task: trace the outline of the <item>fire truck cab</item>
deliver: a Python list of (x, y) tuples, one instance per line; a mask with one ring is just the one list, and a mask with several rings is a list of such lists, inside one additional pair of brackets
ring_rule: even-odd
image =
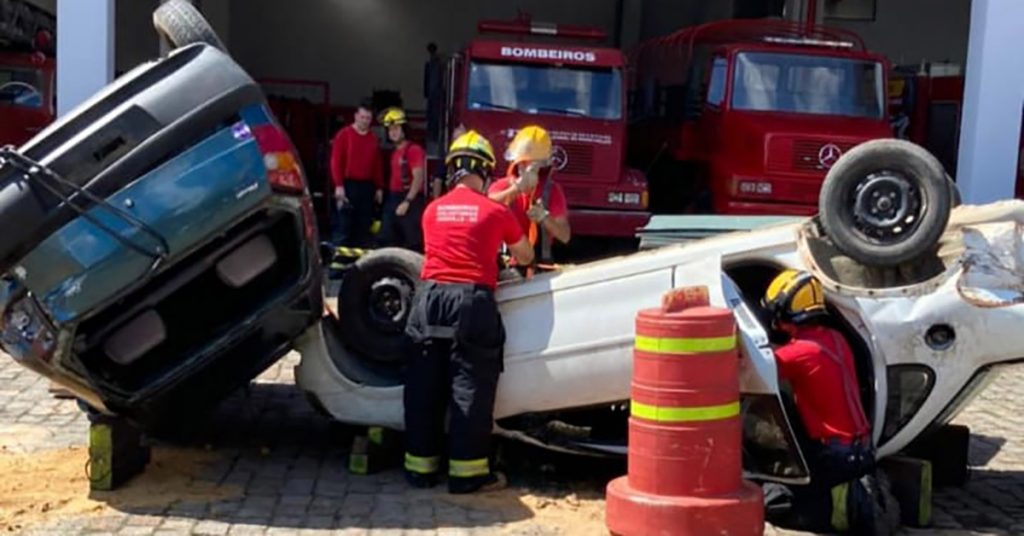
[(564, 40), (602, 40), (606, 36), (601, 30), (584, 27), (544, 24), (531, 21), (528, 16), (521, 15), (513, 21), (483, 21), (478, 26), (479, 33), (497, 33), (519, 36), (500, 40), (475, 39), (449, 60), (446, 81), (447, 100), (442, 126), (444, 147), (450, 142), (451, 132), (460, 126), (479, 131), (491, 141), (499, 158), (498, 175), (504, 174), (507, 163), (501, 161), (508, 144), (518, 129), (534, 123), (548, 130), (553, 140), (554, 156), (553, 176), (565, 192), (570, 210), (569, 216), (574, 236), (634, 238), (636, 230), (649, 222), (647, 182), (641, 171), (625, 167), (626, 121), (624, 55), (617, 49), (568, 43)]
[(0, 146), (10, 144), (21, 145), (55, 119), (55, 81), (56, 63), (54, 59), (54, 20), (52, 15), (26, 2), (15, 2), (6, 6), (5, 16), (11, 19), (0, 25)]
[(630, 96), (630, 163), (650, 170), (652, 209), (656, 212), (711, 212), (719, 214), (775, 215), (813, 215), (817, 210), (818, 194), (826, 173), (844, 152), (865, 140), (892, 137), (886, 103), (886, 74), (889, 62), (882, 56), (868, 52), (860, 38), (851, 32), (781, 21), (728, 20), (680, 30), (670, 35), (642, 43), (629, 54), (633, 69)]

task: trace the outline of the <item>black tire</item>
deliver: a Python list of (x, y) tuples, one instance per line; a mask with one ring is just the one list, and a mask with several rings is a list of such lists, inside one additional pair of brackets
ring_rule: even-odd
[(914, 260), (934, 247), (946, 227), (953, 200), (952, 190), (942, 164), (923, 148), (907, 141), (894, 139), (879, 139), (858, 145), (840, 158), (827, 175), (819, 196), (819, 217), (824, 231), (839, 251), (860, 263), (872, 266), (894, 266)]
[(419, 286), (423, 258), (420, 254), (400, 248), (385, 248), (370, 252), (359, 259), (345, 274), (339, 293), (339, 310), (340, 332), (342, 340), (347, 346), (366, 359), (384, 363), (401, 363), (405, 358), (409, 343), (404, 334), (404, 328), (415, 292)]
[(175, 48), (179, 48), (198, 43), (204, 43), (225, 52), (227, 48), (205, 18), (201, 14), (188, 0), (169, 0), (158, 7), (153, 14), (153, 24), (158, 34)]
[(961, 206), (962, 202), (962, 196), (956, 183), (947, 173), (946, 178), (948, 182), (950, 190), (951, 200), (951, 208), (955, 208)]

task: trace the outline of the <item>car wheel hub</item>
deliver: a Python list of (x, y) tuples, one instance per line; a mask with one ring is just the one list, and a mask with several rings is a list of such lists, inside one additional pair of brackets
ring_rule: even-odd
[(884, 173), (870, 175), (858, 184), (855, 195), (854, 215), (857, 228), (866, 235), (884, 242), (896, 241), (907, 235), (916, 225), (920, 219), (921, 205), (918, 191), (909, 179), (898, 174)]
[(387, 330), (401, 332), (408, 314), (409, 298), (412, 293), (412, 285), (403, 279), (396, 277), (386, 277), (378, 280), (371, 286), (370, 301), (370, 312), (371, 320), (379, 326)]

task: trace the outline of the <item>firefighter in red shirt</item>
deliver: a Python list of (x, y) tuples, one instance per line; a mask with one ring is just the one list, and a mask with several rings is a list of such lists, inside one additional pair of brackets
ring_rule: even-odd
[(426, 198), (425, 177), (426, 154), (421, 146), (406, 139), (404, 128), (407, 121), (404, 111), (394, 107), (388, 109), (382, 114), (381, 123), (387, 130), (388, 138), (396, 145), (390, 159), (390, 174), (388, 182), (388, 192), (384, 200), (380, 241), (382, 246), (396, 246), (422, 252), (422, 233), (420, 225)]
[(504, 328), (494, 295), (498, 270), (497, 257), (502, 243), (508, 245), (513, 255), (524, 264), (532, 262), (533, 252), (511, 210), (484, 195), (496, 162), (489, 142), (473, 130), (453, 141), (446, 159), (448, 192), (429, 204), (423, 215), (425, 258), (421, 276), (423, 281), (415, 297), (406, 329), (414, 348), (409, 361), (404, 392), (406, 447), (404, 467), (407, 480), (416, 487), (428, 487), (436, 484), (441, 460), (445, 413), (450, 412), (448, 452), (448, 489), (452, 494), (499, 489), (505, 485), (504, 475), (492, 471), (489, 462), (494, 403), (498, 378), (503, 366)]
[(874, 498), (880, 495), (874, 482), (875, 456), (870, 424), (862, 406), (853, 352), (842, 334), (827, 323), (829, 319), (820, 282), (809, 273), (795, 270), (785, 270), (774, 279), (767, 289), (762, 304), (773, 316), (773, 328), (789, 339), (774, 351), (780, 379), (790, 385), (794, 404), (806, 434), (801, 444), (810, 469), (811, 481), (808, 486), (791, 486), (765, 485), (765, 498), (770, 516), (773, 502), (788, 502), (792, 507), (780, 522), (813, 531), (846, 530), (874, 534), (882, 529), (874, 523), (877, 512)]
[(551, 263), (551, 244), (555, 239), (564, 244), (569, 242), (571, 238), (567, 201), (563, 189), (552, 177), (552, 141), (547, 131), (539, 126), (527, 126), (518, 132), (506, 152), (505, 158), (511, 163), (507, 176), (495, 182), (489, 189), (491, 199), (510, 206), (532, 244), (536, 246), (535, 257), (540, 263)]
[(363, 104), (357, 110), (352, 124), (341, 129), (332, 141), (330, 168), (335, 198), (332, 231), (332, 240), (338, 245), (361, 247), (369, 247), (371, 242), (371, 230), (375, 205), (381, 203), (383, 179), (378, 139), (370, 130), (372, 115), (369, 105)]

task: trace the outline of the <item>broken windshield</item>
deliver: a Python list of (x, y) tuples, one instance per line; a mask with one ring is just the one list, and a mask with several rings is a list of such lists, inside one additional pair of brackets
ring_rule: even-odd
[(741, 110), (768, 111), (861, 117), (875, 119), (883, 118), (883, 76), (881, 63), (876, 62), (824, 56), (774, 53), (746, 52), (737, 55), (731, 108)]
[(470, 67), (468, 102), (470, 109), (512, 110), (526, 113), (584, 117), (617, 121), (622, 115), (621, 74), (619, 69), (598, 69), (536, 65), (473, 62)]

